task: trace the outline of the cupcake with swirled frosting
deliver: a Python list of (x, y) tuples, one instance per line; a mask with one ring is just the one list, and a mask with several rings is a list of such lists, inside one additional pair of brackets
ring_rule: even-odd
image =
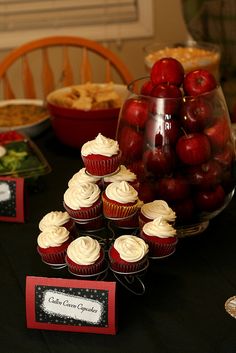
[(149, 245), (149, 257), (165, 257), (170, 255), (175, 252), (177, 242), (178, 240), (176, 236), (176, 230), (172, 224), (168, 223), (164, 217), (160, 216), (152, 221), (145, 223), (140, 233), (141, 238)]
[(76, 275), (84, 275), (82, 276), (97, 274), (103, 270), (105, 265), (105, 257), (103, 249), (97, 240), (89, 236), (81, 236), (71, 242), (67, 249), (66, 262), (67, 263), (69, 272)]
[(64, 201), (63, 203), (64, 207), (68, 213), (73, 219), (77, 220), (84, 220), (93, 219), (101, 215), (102, 211), (101, 191), (97, 184), (85, 182), (75, 186), (69, 187), (65, 192), (63, 197)]
[(108, 185), (102, 195), (103, 207), (103, 212), (105, 217), (113, 219), (120, 219), (128, 217), (132, 215), (137, 211), (139, 203), (138, 193), (129, 183), (125, 181), (119, 182), (114, 182)]
[(146, 223), (151, 221), (160, 216), (168, 222), (172, 224), (174, 224), (176, 218), (176, 214), (168, 204), (166, 201), (162, 200), (155, 200), (153, 201), (142, 205), (139, 216), (139, 226), (141, 230), (143, 226)]
[(105, 177), (104, 178), (104, 187), (107, 187), (110, 183), (115, 182), (125, 181), (132, 185), (137, 191), (139, 184), (136, 174), (129, 169), (124, 165), (120, 165), (120, 168), (118, 172), (109, 176)]
[(112, 270), (122, 273), (131, 273), (143, 270), (147, 264), (147, 260), (149, 249), (148, 244), (142, 239), (136, 236), (132, 235), (122, 235), (115, 239), (113, 244), (110, 248), (108, 253), (109, 255), (110, 266)]
[(46, 230), (49, 227), (54, 226), (58, 226), (58, 227), (62, 226), (64, 227), (70, 232), (71, 236), (76, 236), (77, 234), (75, 223), (74, 221), (66, 211), (51, 211), (43, 216), (39, 223), (39, 230), (42, 231)]
[(92, 175), (97, 176), (104, 176), (116, 172), (119, 168), (121, 157), (121, 151), (119, 145), (117, 141), (106, 137), (99, 133), (95, 139), (87, 142), (82, 146), (81, 151), (81, 156), (85, 167), (87, 172)]
[(93, 176), (86, 173), (86, 168), (84, 167), (79, 170), (79, 171), (74, 174), (68, 182), (68, 187), (77, 186), (82, 183), (84, 182), (88, 182), (98, 184), (99, 187), (100, 185), (101, 178), (99, 177)]
[(65, 264), (65, 257), (67, 248), (73, 239), (70, 235), (70, 233), (65, 227), (61, 226), (51, 226), (46, 228), (38, 235), (37, 240), (37, 250), (41, 257), (43, 262), (52, 265), (60, 265)]

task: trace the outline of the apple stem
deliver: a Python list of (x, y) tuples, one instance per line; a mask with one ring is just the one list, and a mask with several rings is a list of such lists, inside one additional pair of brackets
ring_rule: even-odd
[(187, 137), (187, 134), (183, 127), (181, 127), (181, 129), (186, 137)]

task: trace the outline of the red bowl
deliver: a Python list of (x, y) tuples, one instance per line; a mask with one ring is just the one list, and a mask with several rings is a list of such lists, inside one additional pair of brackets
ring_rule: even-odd
[[(83, 110), (56, 105), (52, 99), (54, 93), (59, 91), (59, 90), (49, 93), (47, 100), (47, 105), (51, 118), (51, 124), (58, 139), (64, 144), (75, 148), (79, 148), (86, 142), (95, 138), (100, 133), (107, 137), (115, 138), (120, 108), (99, 109), (89, 110)], [(115, 84), (114, 88), (120, 95), (123, 101), (127, 96), (127, 87), (124, 85)], [(70, 89), (70, 87), (60, 89), (60, 91)]]

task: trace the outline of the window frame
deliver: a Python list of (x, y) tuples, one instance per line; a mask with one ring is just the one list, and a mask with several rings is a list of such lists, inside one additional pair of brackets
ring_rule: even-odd
[(112, 23), (108, 23), (93, 25), (71, 26), (57, 27), (53, 26), (45, 28), (38, 28), (30, 30), (12, 30), (0, 31), (0, 50), (10, 49), (37, 38), (58, 35), (71, 35), (83, 37), (99, 41), (120, 41), (125, 39), (129, 39), (150, 37), (154, 34), (153, 15), (153, 0), (137, 0), (138, 12), (137, 20), (128, 22)]

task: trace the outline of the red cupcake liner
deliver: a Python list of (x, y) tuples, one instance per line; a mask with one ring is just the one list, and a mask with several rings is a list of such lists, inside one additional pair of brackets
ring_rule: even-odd
[[(120, 163), (121, 155), (121, 151), (119, 154), (109, 157), (105, 157), (101, 159), (91, 158), (89, 157), (91, 156), (82, 156), (82, 159), (87, 172), (92, 175), (97, 176), (103, 176), (114, 173), (119, 167)], [(100, 154), (99, 157), (101, 158)]]
[(78, 210), (71, 209), (69, 206), (68, 207), (64, 201), (63, 204), (63, 205), (65, 209), (68, 213), (73, 219), (83, 219), (85, 220), (94, 218), (99, 216), (102, 212), (102, 201), (100, 197), (99, 201), (98, 199), (95, 204), (90, 207), (85, 207), (81, 208)]
[(160, 243), (156, 241), (156, 237), (155, 236), (155, 241), (152, 240), (153, 237), (150, 237), (143, 235), (143, 232), (141, 232), (141, 237), (149, 246), (149, 257), (164, 257), (170, 255), (175, 252), (177, 243), (178, 243), (178, 239), (177, 238), (173, 238), (173, 241), (170, 243)]
[(68, 240), (61, 245), (56, 247), (42, 248), (38, 246), (37, 245), (37, 250), (39, 254), (41, 257), (42, 261), (48, 264), (64, 264), (65, 262), (65, 258), (67, 249), (69, 245), (73, 239), (71, 236)]
[(133, 273), (138, 272), (144, 269), (145, 269), (147, 262), (148, 258), (147, 255), (143, 257), (144, 258), (136, 262), (130, 263), (132, 262), (127, 262), (121, 259), (120, 262), (118, 257), (116, 258), (114, 257), (114, 253), (119, 253), (114, 249), (113, 245), (109, 250), (108, 253), (110, 264), (110, 268), (115, 271), (117, 272), (124, 273)]
[(37, 249), (39, 254), (40, 254), (42, 261), (48, 264), (65, 264), (66, 249), (63, 250), (59, 252), (51, 253), (44, 253), (42, 252), (40, 247), (38, 245)]
[(102, 198), (103, 204), (103, 213), (106, 218), (110, 218), (113, 219), (117, 218), (119, 219), (126, 218), (134, 214), (137, 210), (137, 203), (136, 203), (133, 205), (129, 205), (113, 203), (106, 199), (103, 194)]
[(68, 257), (68, 255), (67, 254), (65, 259), (68, 267), (69, 272), (76, 275), (87, 276), (85, 275), (89, 276), (94, 274), (95, 275), (99, 273), (104, 269), (105, 263), (105, 254), (103, 250), (101, 250), (101, 253), (99, 258), (94, 264), (88, 265), (81, 265), (77, 264)]

